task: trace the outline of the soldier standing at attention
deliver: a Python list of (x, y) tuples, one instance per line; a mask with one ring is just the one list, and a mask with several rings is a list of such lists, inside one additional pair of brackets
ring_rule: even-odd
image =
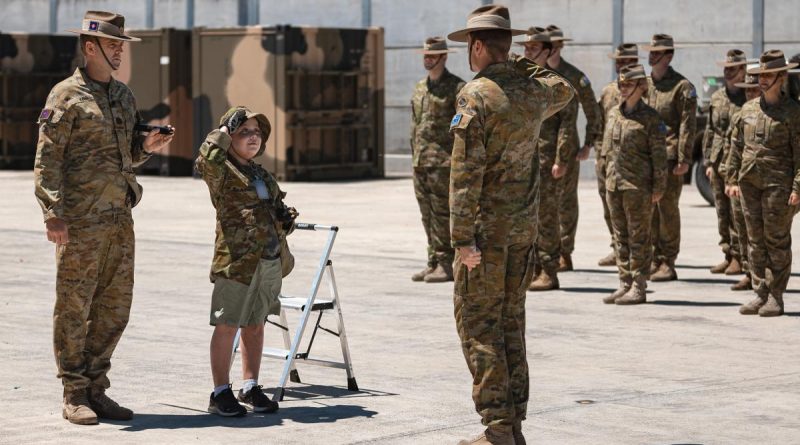
[[(542, 123), (536, 148), (539, 161), (539, 190), (538, 231), (535, 247), (537, 258), (535, 278), (527, 290), (539, 291), (559, 289), (557, 273), (560, 257), (560, 244), (558, 187), (567, 169), (569, 162), (576, 154), (570, 140), (570, 129), (574, 128), (577, 115), (578, 102), (572, 99), (569, 104), (554, 115), (546, 119)], [(524, 41), (516, 43), (523, 46), (525, 57), (541, 67), (545, 67), (552, 48), (549, 34), (543, 27), (531, 27)]]
[(692, 156), (692, 151), (696, 125), (696, 112), (697, 96), (695, 88), (689, 81), (670, 66), (675, 50), (672, 36), (664, 34), (656, 34), (644, 49), (650, 52), (649, 57), (651, 72), (649, 93), (645, 97), (645, 102), (659, 113), (667, 128), (666, 143), (668, 172), (666, 189), (653, 214), (652, 242), (654, 247), (654, 259), (650, 271), (652, 281), (665, 281), (676, 280), (675, 262), (680, 249), (680, 218), (679, 201), (683, 184), (683, 175), (688, 171)]
[(133, 132), (139, 118), (134, 97), (126, 85), (114, 79), (111, 74), (120, 67), (125, 42), (140, 41), (124, 33), (124, 16), (110, 12), (87, 11), (80, 30), (69, 30), (80, 35), (79, 42), (86, 64), (52, 89), (38, 120), (40, 126), (35, 168), (35, 194), (43, 212), (48, 240), (56, 244), (57, 275), (53, 341), (58, 374), (64, 384), (62, 417), (76, 424), (96, 424), (98, 417), (115, 420), (130, 420), (133, 416), (133, 411), (120, 406), (104, 393), (110, 385), (107, 375), (113, 352), (127, 324), (131, 305), (134, 274), (134, 236), (131, 209), (141, 200), (142, 188), (137, 182), (133, 169), (148, 159), (150, 153), (160, 150), (172, 140), (172, 135), (161, 135), (155, 130), (145, 137)]
[(527, 32), (511, 28), (508, 8), (498, 5), (479, 7), (469, 15), (466, 28), (449, 34), (450, 41), (467, 42), (470, 69), (478, 74), (459, 92), (456, 112), (450, 127), (454, 140), (451, 163), (450, 204), (452, 245), (456, 248), (455, 264), (454, 309), (457, 328), (466, 360), (473, 379), (473, 401), (486, 429), (481, 436), (461, 444), (525, 444), (520, 422), (526, 418), (529, 381), (525, 342), (525, 293), (533, 271), (534, 244), (536, 233), (539, 171), (535, 148), (541, 121), (565, 106), (575, 93), (568, 82), (551, 72), (533, 65), (529, 77), (521, 73), (518, 64), (527, 65), (526, 59), (508, 61), (512, 37)]
[(703, 140), (704, 165), (713, 190), (720, 238), (719, 244), (725, 256), (724, 261), (710, 268), (712, 273), (724, 273), (729, 276), (742, 273), (740, 250), (730, 199), (725, 193), (726, 162), (728, 157), (729, 139), (729, 128), (733, 115), (739, 111), (746, 100), (744, 92), (735, 85), (742, 82), (746, 73), (747, 58), (742, 50), (734, 49), (728, 51), (726, 60), (716, 63), (724, 69), (724, 88), (720, 88), (712, 95), (707, 123)]
[[(602, 130), (595, 142), (596, 162), (595, 170), (597, 178), (598, 188), (604, 212), (604, 218), (611, 237), (611, 252), (605, 257), (598, 261), (598, 266), (616, 266), (615, 246), (613, 241), (614, 233), (610, 217), (610, 212), (606, 198), (605, 155), (602, 149), (603, 135)], [(615, 62), (615, 70), (618, 75), (622, 67), (638, 63), (639, 58), (637, 44), (623, 43), (616, 48), (615, 52), (607, 55)], [(620, 104), (618, 80), (610, 81), (603, 89), (599, 101), (601, 112), (601, 118), (603, 123), (612, 108)]]
[(666, 159), (665, 140), (666, 128), (657, 112), (640, 100), (648, 89), (644, 67), (638, 64), (625, 66), (619, 73), (619, 99), (622, 104), (612, 107), (608, 114), (602, 146), (606, 157), (606, 182), (607, 198), (615, 235), (617, 261), (620, 279), (620, 288), (602, 300), (607, 304), (628, 305), (645, 303), (646, 299), (646, 281), (651, 261), (650, 231), (653, 206), (662, 197), (666, 183)]
[(565, 60), (561, 55), (561, 51), (564, 46), (564, 42), (573, 40), (564, 37), (563, 31), (555, 25), (551, 25), (546, 28), (553, 45), (553, 49), (548, 59), (548, 67), (564, 77), (570, 82), (577, 92), (575, 100), (579, 103), (587, 120), (584, 144), (580, 146), (576, 122), (572, 124), (567, 133), (568, 142), (573, 148), (574, 155), (565, 160), (567, 162), (566, 175), (559, 183), (559, 199), (561, 203), (559, 210), (559, 221), (561, 241), (559, 272), (574, 270), (571, 256), (574, 249), (579, 214), (578, 197), (578, 186), (580, 161), (588, 159), (592, 144), (598, 137), (602, 131), (602, 114), (589, 79), (583, 72)]
[(780, 91), (790, 69), (796, 67), (796, 63), (787, 64), (784, 54), (781, 50), (770, 50), (761, 54), (759, 67), (749, 70), (748, 74), (757, 74), (762, 96), (745, 104), (733, 129), (730, 168), (728, 179), (732, 196), (740, 196), (746, 221), (752, 282), (757, 298), (740, 307), (741, 314), (758, 314), (765, 317), (782, 315), (784, 311), (783, 295), (790, 277), (792, 257), (791, 244), (791, 226), (795, 209), (800, 203), (800, 105)]
[[(747, 230), (744, 212), (743, 211), (740, 196), (731, 196), (731, 190), (729, 174), (727, 174), (730, 170), (730, 161), (733, 156), (732, 150), (737, 149), (735, 145), (731, 144), (731, 134), (741, 116), (741, 108), (732, 116), (726, 137), (727, 152), (726, 165), (726, 183), (725, 192), (731, 202), (731, 206), (735, 228), (735, 232), (741, 258), (742, 269), (745, 275), (742, 279), (731, 287), (731, 290), (736, 291), (752, 290), (752, 283), (749, 262)], [(761, 93), (757, 76), (753, 75), (747, 74), (744, 82), (735, 84), (736, 87), (744, 90), (747, 101), (751, 101), (760, 97)], [(737, 155), (741, 158), (741, 152)]]
[(444, 282), (453, 280), (452, 264), (454, 259), (454, 251), (450, 244), (449, 219), (449, 194), (450, 160), (453, 138), (448, 130), (450, 121), (455, 111), (455, 101), (457, 93), (464, 86), (464, 80), (446, 70), (447, 54), (454, 51), (448, 49), (446, 41), (441, 37), (432, 37), (427, 39), (422, 50), (424, 66), (429, 75), (417, 83), (412, 97), (411, 142), (415, 193), (420, 209), (427, 240), (428, 263), (425, 269), (412, 275), (412, 281)]

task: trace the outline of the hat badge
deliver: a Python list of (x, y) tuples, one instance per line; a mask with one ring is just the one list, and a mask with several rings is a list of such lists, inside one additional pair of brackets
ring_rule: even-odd
[(97, 21), (90, 21), (89, 24), (88, 30), (91, 31), (97, 31), (99, 27), (99, 22)]

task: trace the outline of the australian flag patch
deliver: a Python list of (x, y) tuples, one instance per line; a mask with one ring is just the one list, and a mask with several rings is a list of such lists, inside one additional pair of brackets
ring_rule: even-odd
[(453, 117), (451, 121), (450, 128), (453, 128), (457, 126), (460, 122), (462, 118), (462, 114), (460, 112)]

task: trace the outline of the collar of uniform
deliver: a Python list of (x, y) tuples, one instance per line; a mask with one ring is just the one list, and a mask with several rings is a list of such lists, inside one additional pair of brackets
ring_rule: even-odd
[(488, 77), (488, 75), (502, 73), (506, 72), (510, 70), (509, 66), (507, 62), (498, 62), (490, 65), (485, 68), (476, 74), (475, 78), (484, 77)]
[(625, 108), (625, 102), (623, 101), (620, 103), (619, 108), (620, 111), (623, 116), (628, 117), (634, 116), (636, 114), (642, 109), (644, 105), (644, 101), (640, 98), (635, 105), (633, 109), (630, 113), (626, 113)]
[(448, 77), (450, 76), (450, 72), (445, 68), (442, 74), (438, 79), (434, 81), (429, 78), (431, 77), (427, 77), (426, 81), (428, 86), (437, 85), (439, 84)]
[(724, 93), (730, 102), (738, 106), (742, 106), (746, 101), (746, 96), (743, 88), (739, 88), (737, 93), (731, 93), (727, 87), (723, 87)]
[(105, 95), (109, 95), (116, 91), (119, 86), (119, 82), (112, 75), (108, 85), (108, 90), (106, 91), (101, 83), (90, 78), (84, 68), (77, 68), (74, 75), (78, 79), (78, 83), (85, 86), (95, 92)]

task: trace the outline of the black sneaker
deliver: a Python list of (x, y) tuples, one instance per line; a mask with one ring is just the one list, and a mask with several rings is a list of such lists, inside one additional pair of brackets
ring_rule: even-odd
[(277, 402), (270, 400), (264, 393), (261, 385), (257, 385), (245, 394), (242, 389), (239, 390), (238, 397), (238, 401), (252, 406), (253, 412), (268, 413), (272, 413), (278, 410), (279, 406)]
[(215, 397), (212, 391), (209, 403), (208, 412), (211, 413), (226, 417), (239, 417), (244, 416), (247, 412), (246, 408), (242, 406), (237, 402), (232, 390), (229, 384), (229, 387)]

